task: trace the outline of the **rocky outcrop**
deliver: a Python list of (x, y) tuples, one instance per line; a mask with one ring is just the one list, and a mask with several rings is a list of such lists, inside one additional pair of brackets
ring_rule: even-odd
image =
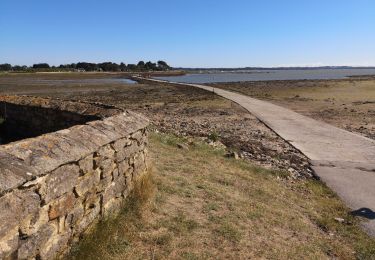
[(130, 192), (136, 179), (147, 170), (147, 133), (146, 128), (149, 122), (144, 117), (129, 111), (118, 112), (101, 120), (91, 121), (83, 125), (78, 125), (52, 133), (0, 146), (0, 259), (33, 259), (50, 259), (64, 254), (79, 236), (101, 217), (117, 211), (124, 199)]

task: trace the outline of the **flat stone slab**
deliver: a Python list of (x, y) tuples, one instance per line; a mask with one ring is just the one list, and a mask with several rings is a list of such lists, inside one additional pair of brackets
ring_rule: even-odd
[[(202, 85), (168, 82), (178, 85), (192, 86), (213, 92), (242, 106), (255, 116), (281, 137), (303, 153), (311, 160), (312, 166), (317, 176), (339, 195), (346, 204), (352, 209), (354, 214), (364, 217), (369, 220), (363, 223), (366, 230), (370, 235), (375, 237), (375, 141), (357, 134), (349, 132), (344, 130), (299, 114), (291, 110), (263, 101), (240, 94), (220, 89)], [(159, 80), (150, 80), (161, 83), (166, 82)]]

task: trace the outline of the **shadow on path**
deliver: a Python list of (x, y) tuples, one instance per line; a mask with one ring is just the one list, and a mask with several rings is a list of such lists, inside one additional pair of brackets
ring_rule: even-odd
[(375, 212), (368, 208), (362, 208), (351, 212), (352, 215), (354, 216), (358, 216), (363, 217), (368, 219), (373, 220), (375, 219)]

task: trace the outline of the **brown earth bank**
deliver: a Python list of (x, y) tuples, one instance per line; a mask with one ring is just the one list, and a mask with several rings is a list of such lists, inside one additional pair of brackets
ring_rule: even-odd
[(293, 110), (304, 115), (317, 119), (347, 130), (358, 133), (370, 138), (375, 139), (375, 79), (372, 77), (351, 77), (353, 78), (338, 80), (302, 80), (280, 81), (247, 82), (221, 83), (209, 84), (212, 86), (241, 93), (256, 98), (272, 102), (273, 103)]
[(36, 85), (31, 79), (29, 83), (23, 77), (22, 84), (16, 79), (11, 85), (6, 77), (0, 78), (0, 93), (12, 94), (45, 96), (70, 100), (76, 100), (109, 104), (139, 112), (150, 118), (153, 124), (159, 131), (187, 136), (196, 136), (204, 138), (214, 146), (226, 145), (235, 153), (260, 165), (270, 168), (280, 169), (290, 172), (292, 177), (305, 176), (310, 176), (311, 172), (307, 159), (298, 151), (288, 144), (241, 107), (231, 102), (206, 91), (190, 87), (165, 85), (106, 83), (92, 82), (81, 84), (74, 82), (66, 82), (62, 85), (58, 85), (58, 80), (53, 82), (46, 81), (41, 85)]

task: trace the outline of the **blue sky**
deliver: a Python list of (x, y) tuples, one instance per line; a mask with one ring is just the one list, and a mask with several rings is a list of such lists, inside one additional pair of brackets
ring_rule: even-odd
[(204, 0), (121, 0), (0, 0), (0, 63), (24, 64), (28, 65), (39, 62), (46, 62), (56, 64), (84, 61), (98, 62), (107, 61), (133, 63), (139, 60), (154, 60), (163, 59), (174, 66), (203, 67), (279, 66), (358, 65), (375, 65), (375, 0)]

